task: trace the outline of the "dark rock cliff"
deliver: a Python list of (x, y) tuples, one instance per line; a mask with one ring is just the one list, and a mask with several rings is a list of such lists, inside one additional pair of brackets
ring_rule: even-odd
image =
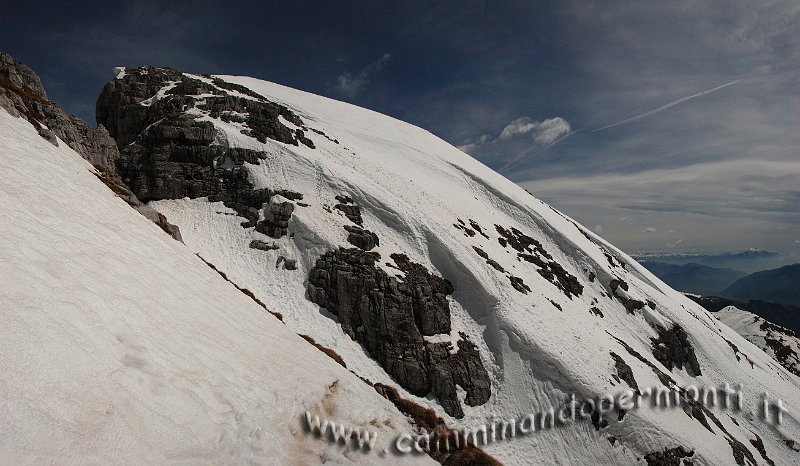
[(660, 326), (656, 328), (659, 338), (651, 339), (653, 355), (660, 362), (671, 371), (673, 367), (684, 368), (693, 376), (700, 376), (702, 373), (694, 350), (688, 338), (688, 334), (679, 326), (676, 324), (669, 329)]
[[(275, 238), (285, 235), (294, 205), (290, 203), (271, 203), (266, 213), (267, 219), (259, 224), (259, 212), (277, 193), (292, 201), (303, 198), (297, 193), (257, 189), (250, 181), (244, 163), (257, 164), (267, 155), (262, 152), (228, 146), (210, 121), (197, 120), (202, 116), (242, 125), (242, 133), (263, 143), (269, 138), (286, 144), (313, 147), (313, 143), (304, 136), (303, 121), (284, 106), (272, 102), (246, 88), (208, 77), (197, 79), (170, 68), (125, 68), (123, 76), (108, 82), (98, 99), (96, 111), (97, 121), (106, 126), (120, 148), (116, 168), (122, 179), (137, 197), (147, 202), (152, 200), (207, 197), (211, 201), (220, 201), (246, 219), (242, 226), (253, 227)], [(299, 128), (291, 129), (280, 118)]]
[(0, 52), (0, 107), (5, 109), (14, 116), (26, 118), (44, 138), (57, 146), (57, 136), (92, 164), (110, 173), (114, 173), (113, 167), (114, 161), (118, 156), (117, 146), (104, 127), (91, 128), (78, 118), (66, 113), (56, 104), (49, 101), (39, 78), (32, 69), (7, 54)]
[(370, 355), (380, 363), (399, 384), (417, 396), (424, 396), (431, 393), (439, 399), (446, 412), (455, 417), (462, 417), (464, 413), (457, 394), (456, 384), (466, 391), (466, 404), (472, 406), (484, 404), (490, 398), (490, 381), (477, 349), (462, 332), (456, 349), (448, 342), (428, 342), (424, 337), (451, 333), (450, 311), (447, 295), (453, 292), (451, 282), (431, 274), (422, 266), (412, 262), (402, 254), (392, 254), (396, 267), (406, 274), (401, 282), (374, 265), (379, 258), (377, 254), (353, 248), (330, 251), (319, 258), (309, 274), (308, 293), (311, 300), (337, 315), (343, 330), (355, 340), (363, 344)]
[(119, 152), (116, 143), (102, 125), (92, 128), (78, 118), (65, 112), (56, 104), (48, 99), (40, 80), (32, 69), (7, 54), (0, 52), (0, 106), (14, 116), (24, 118), (34, 126), (42, 137), (57, 146), (60, 139), (93, 165), (97, 170), (97, 176), (122, 199), (177, 240), (181, 239), (179, 229), (168, 222), (164, 216), (141, 202), (128, 188), (117, 175), (116, 162), (119, 157)]

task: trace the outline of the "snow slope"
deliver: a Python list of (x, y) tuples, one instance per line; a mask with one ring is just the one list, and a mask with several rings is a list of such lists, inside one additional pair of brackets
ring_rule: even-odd
[[(0, 224), (0, 449), (0, 464), (300, 464), (354, 462), (373, 463), (378, 458), (307, 435), (301, 420), (305, 410), (354, 427), (365, 427), (378, 432), (377, 453), (399, 434), (414, 431), (406, 418), (368, 385), (296, 335), (293, 331), (208, 267), (185, 246), (171, 238), (121, 200), (93, 175), (93, 168), (63, 142), (57, 148), (41, 138), (28, 122), (0, 110), (0, 204), (3, 218)], [(424, 462), (428, 456), (401, 459)]]
[(777, 360), (792, 373), (800, 377), (800, 340), (792, 331), (772, 323), (750, 312), (729, 306), (714, 314), (718, 319), (741, 335), (746, 339), (763, 350)]
[[(348, 194), (361, 209), (365, 228), (379, 235), (381, 258), (400, 252), (451, 281), (456, 289), (451, 298), (454, 340), (461, 330), (477, 345), (492, 382), (492, 398), (483, 406), (465, 407), (465, 419), (448, 421), (457, 425), (478, 425), (489, 419), (516, 418), (561, 404), (572, 393), (587, 399), (629, 388), (617, 378), (612, 352), (622, 357), (641, 388), (662, 385), (654, 369), (670, 375), (680, 387), (743, 384), (745, 411), (716, 413), (720, 423), (707, 426), (678, 409), (640, 409), (598, 431), (589, 421), (538, 433), (530, 437), (489, 444), (487, 451), (506, 463), (634, 463), (649, 453), (680, 446), (693, 451), (697, 463), (730, 464), (736, 461), (736, 441), (759, 463), (767, 462), (752, 442), (762, 439), (766, 456), (780, 465), (799, 460), (791, 442), (800, 440), (800, 381), (763, 352), (711, 316), (707, 311), (670, 288), (616, 248), (498, 174), (425, 130), (365, 109), (257, 79), (232, 76), (214, 76), (245, 87), (291, 109), (314, 131), (306, 131), (316, 148), (267, 140), (265, 144), (243, 134), (241, 125), (220, 120), (194, 107), (188, 111), (195, 118), (215, 124), (218, 145), (264, 151), (269, 156), (259, 164), (246, 164), (250, 178), (258, 188), (287, 189), (301, 193), (306, 207), (296, 208), (289, 224), (290, 236), (275, 240), (280, 250), (266, 252), (247, 248), (252, 239), (274, 241), (250, 228), (243, 228), (232, 210), (202, 198), (155, 201), (150, 204), (180, 228), (187, 246), (218, 266), (233, 282), (252, 291), (271, 308), (284, 310), (286, 325), (336, 350), (354, 371), (371, 380), (397, 385), (340, 327), (334, 316), (309, 301), (306, 292), (308, 272), (322, 253), (340, 247), (350, 247), (344, 227), (350, 222), (333, 208), (335, 195)], [(496, 226), (516, 229), (540, 242), (545, 251), (584, 287), (580, 296), (569, 296), (538, 272), (536, 265), (520, 260), (514, 249), (501, 244)], [(702, 374), (696, 377), (683, 368), (667, 368), (652, 355), (653, 339), (658, 337), (657, 327), (669, 328), (680, 325), (694, 349)], [(783, 400), (789, 411), (781, 426), (770, 425), (748, 412), (764, 391)], [(297, 260), (297, 271), (274, 267), (279, 254)], [(522, 279), (531, 291), (523, 294), (511, 285), (509, 274)], [(433, 397), (420, 398), (407, 395), (447, 416)], [(502, 274), (476, 253), (477, 246), (506, 271)], [(628, 313), (622, 301), (640, 302), (643, 306)], [(398, 275), (397, 269), (381, 265), (391, 275)], [(210, 78), (190, 76), (211, 84)]]

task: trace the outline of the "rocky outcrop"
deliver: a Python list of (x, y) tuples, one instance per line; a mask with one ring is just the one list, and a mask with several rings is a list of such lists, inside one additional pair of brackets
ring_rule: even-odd
[(416, 323), (422, 334), (428, 336), (439, 334), (449, 334), (451, 329), (449, 304), (447, 300), (447, 295), (452, 294), (454, 290), (452, 284), (447, 280), (432, 274), (423, 266), (413, 262), (404, 254), (392, 254), (390, 257), (405, 274), (403, 281), (408, 291), (404, 294), (410, 297)]
[(673, 367), (686, 368), (689, 373), (694, 376), (700, 376), (702, 373), (694, 350), (688, 339), (687, 333), (679, 326), (675, 323), (670, 330), (663, 327), (657, 326), (658, 338), (652, 338), (652, 350), (655, 358), (671, 371)]
[(57, 146), (59, 138), (95, 167), (97, 176), (116, 194), (144, 216), (155, 223), (174, 238), (180, 241), (181, 237), (178, 227), (169, 223), (164, 216), (141, 202), (128, 188), (119, 177), (116, 170), (116, 164), (119, 154), (116, 143), (102, 125), (92, 128), (78, 118), (65, 112), (54, 102), (49, 101), (39, 78), (32, 69), (4, 53), (0, 53), (0, 106), (14, 116), (26, 118), (37, 130), (42, 137)]
[(334, 198), (339, 202), (334, 207), (341, 212), (350, 220), (357, 225), (362, 226), (363, 222), (359, 206), (355, 205), (351, 197), (344, 195), (338, 195)]
[[(255, 187), (250, 181), (244, 163), (257, 164), (265, 157), (265, 153), (249, 149), (226, 147), (212, 122), (197, 119), (201, 115), (241, 125), (241, 133), (263, 143), (269, 139), (292, 145), (304, 144), (313, 148), (313, 143), (303, 136), (304, 122), (286, 107), (272, 102), (248, 89), (216, 79), (202, 80), (168, 68), (126, 68), (122, 76), (108, 83), (97, 100), (97, 120), (105, 125), (121, 149), (116, 165), (119, 174), (135, 195), (145, 202), (152, 200), (207, 197), (212, 202), (220, 201), (245, 219), (243, 227), (253, 227), (273, 238), (279, 238), (287, 234), (289, 219), (295, 206), (290, 202), (270, 202), (273, 196), (280, 194), (290, 200), (302, 199), (302, 195), (285, 190), (275, 191)], [(259, 212), (269, 202), (262, 222)], [(298, 126), (293, 129), (286, 124)]]
[(456, 385), (460, 386), (465, 389), (467, 393), (464, 402), (469, 406), (478, 406), (484, 404), (489, 398), (491, 393), (488, 375), (482, 364), (477, 348), (467, 337), (464, 333), (459, 333), (460, 338), (457, 343), (458, 350), (455, 354), (451, 354), (452, 345), (448, 343), (427, 343), (428, 361), (431, 386), (431, 391), (436, 398), (440, 400), (445, 412), (455, 417), (462, 417), (463, 413), (456, 389)]
[(791, 331), (765, 321), (761, 324), (760, 328), (766, 332), (763, 337), (765, 346), (772, 350), (772, 354), (775, 359), (790, 372), (800, 377), (800, 355), (796, 350), (798, 340)]
[[(236, 86), (217, 79), (210, 83), (189, 77), (177, 70), (166, 68), (143, 67), (139, 68), (126, 68), (123, 76), (107, 83), (97, 101), (96, 114), (97, 120), (105, 125), (122, 148), (136, 141), (148, 126), (159, 123), (165, 118), (170, 119), (195, 107), (215, 118), (243, 123), (242, 133), (264, 142), (269, 139), (298, 146), (296, 133), (281, 122), (279, 116), (298, 127), (303, 126), (303, 122), (286, 107), (269, 101), (262, 96), (248, 90), (245, 97), (230, 94), (227, 90), (233, 90), (238, 94), (245, 94)], [(196, 98), (202, 94), (202, 99)]]
[(276, 200), (274, 197), (269, 203), (268, 208), (265, 209), (265, 219), (256, 225), (256, 230), (276, 239), (285, 236), (288, 232), (289, 221), (296, 206), (292, 202)]
[[(553, 258), (543, 247), (541, 243), (513, 227), (507, 229), (499, 225), (494, 226), (500, 236), (498, 240), (502, 247), (511, 246), (517, 253), (517, 259), (537, 265), (537, 270), (540, 275), (549, 281), (565, 294), (570, 299), (574, 296), (580, 296), (583, 291), (583, 287), (577, 278), (569, 273), (559, 264)], [(523, 292), (530, 291), (528, 287), (521, 283), (521, 279), (516, 283), (512, 278), (512, 285), (519, 291)]]
[(644, 456), (644, 458), (648, 466), (677, 466), (681, 464), (691, 464), (691, 460), (684, 460), (684, 458), (690, 458), (694, 455), (694, 451), (693, 451), (680, 446), (672, 448), (649, 453)]
[(23, 117), (33, 124), (44, 138), (57, 146), (58, 144), (56, 137), (60, 139), (93, 165), (102, 167), (108, 173), (114, 173), (114, 162), (118, 155), (117, 146), (104, 127), (91, 128), (78, 118), (66, 113), (56, 104), (49, 101), (39, 78), (32, 69), (5, 53), (0, 53), (0, 106), (13, 115)]
[(473, 230), (480, 234), (482, 236), (487, 239), (489, 239), (489, 236), (484, 232), (482, 228), (477, 221), (473, 220), (474, 219), (469, 219), (470, 226), (471, 226)]
[(379, 245), (379, 239), (377, 235), (371, 231), (358, 227), (349, 225), (345, 225), (344, 228), (348, 233), (347, 241), (357, 247), (363, 250), (368, 251)]
[(450, 311), (447, 296), (454, 291), (450, 282), (429, 272), (422, 266), (411, 261), (403, 254), (392, 254), (391, 258), (405, 275), (401, 281), (375, 266), (379, 254), (354, 248), (331, 251), (320, 257), (309, 273), (308, 288), (309, 299), (337, 316), (344, 331), (353, 339), (364, 345), (367, 351), (402, 386), (419, 397), (431, 393), (438, 398), (447, 413), (456, 417), (463, 417), (463, 410), (457, 396), (456, 385), (460, 386), (468, 393), (465, 402), (473, 407), (487, 402), (490, 395), (490, 381), (476, 348), (462, 333), (454, 355), (450, 343), (433, 343), (426, 341), (424, 337), (451, 333)]
[(508, 277), (512, 286), (521, 293), (526, 294), (532, 290), (528, 285), (527, 286), (521, 278), (509, 274)]
[(627, 294), (629, 288), (628, 284), (623, 280), (617, 279), (610, 280), (609, 286), (612, 291), (612, 295), (622, 303), (628, 313), (633, 314), (638, 310), (644, 308), (645, 304), (644, 302), (631, 298)]
[(250, 242), (249, 245), (250, 248), (264, 251), (275, 250), (279, 249), (278, 245), (274, 243), (268, 243), (264, 241), (255, 239)]
[(499, 272), (504, 273), (505, 271), (503, 267), (496, 261), (489, 257), (489, 255), (482, 249), (476, 246), (473, 246), (473, 250), (481, 257), (486, 261), (486, 263), (492, 267)]
[(466, 237), (473, 237), (477, 234), (476, 233), (473, 229), (466, 225), (464, 221), (458, 217), (457, 221), (459, 222), (453, 224), (454, 227), (462, 231)]
[(297, 270), (297, 263), (296, 259), (291, 259), (281, 255), (276, 259), (276, 268), (280, 268), (281, 265), (283, 265), (285, 270)]
[(33, 94), (47, 100), (47, 95), (39, 77), (31, 68), (7, 54), (0, 51), (0, 72), (8, 81), (12, 86), (18, 89), (26, 89)]
[(627, 383), (629, 387), (630, 387), (638, 393), (639, 389), (638, 385), (634, 377), (633, 372), (630, 366), (626, 363), (622, 357), (613, 352), (610, 353), (615, 365), (616, 373), (617, 378)]

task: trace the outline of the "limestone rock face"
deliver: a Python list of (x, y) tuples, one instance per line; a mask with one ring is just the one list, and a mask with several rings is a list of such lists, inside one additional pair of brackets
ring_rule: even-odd
[(345, 229), (348, 233), (347, 241), (350, 243), (363, 250), (368, 251), (379, 245), (379, 239), (376, 234), (368, 230), (358, 227), (349, 225), (345, 225)]
[[(126, 68), (123, 76), (106, 84), (97, 102), (96, 119), (106, 127), (121, 149), (116, 168), (125, 183), (138, 198), (146, 202), (153, 200), (206, 197), (211, 201), (220, 201), (246, 219), (242, 226), (256, 228), (277, 239), (286, 234), (293, 204), (270, 204), (265, 212), (267, 220), (259, 223), (259, 212), (278, 191), (256, 189), (249, 180), (244, 163), (257, 164), (265, 157), (264, 153), (248, 149), (230, 147), (221, 140), (212, 122), (197, 120), (201, 113), (220, 120), (242, 124), (243, 134), (262, 142), (271, 139), (287, 144), (313, 146), (303, 135), (301, 120), (288, 109), (246, 89), (217, 79), (196, 79), (169, 68)], [(287, 199), (302, 199), (302, 195), (287, 190)], [(284, 121), (299, 128), (289, 128)]]
[(266, 217), (264, 221), (256, 225), (256, 230), (261, 232), (273, 238), (277, 239), (285, 236), (288, 232), (289, 221), (296, 206), (291, 202), (280, 202), (273, 199), (266, 210)]
[(96, 168), (98, 177), (120, 197), (144, 216), (155, 223), (174, 238), (180, 241), (181, 237), (178, 227), (169, 223), (164, 216), (141, 202), (118, 177), (116, 165), (119, 158), (117, 143), (102, 124), (93, 129), (80, 119), (63, 111), (56, 103), (49, 101), (39, 78), (29, 67), (4, 53), (0, 53), (0, 106), (14, 116), (26, 118), (37, 130), (43, 138), (58, 146), (58, 138), (68, 145)]
[(39, 78), (32, 69), (5, 53), (0, 53), (0, 106), (15, 116), (23, 116), (34, 125), (42, 136), (52, 143), (57, 145), (56, 136), (66, 143), (86, 160), (110, 173), (114, 173), (114, 163), (118, 155), (117, 146), (104, 127), (91, 128), (78, 118), (66, 113), (56, 104), (49, 101)]
[(658, 335), (658, 339), (652, 339), (653, 352), (654, 357), (666, 367), (671, 370), (675, 367), (680, 368), (686, 368), (693, 376), (700, 376), (702, 373), (694, 349), (689, 341), (687, 333), (680, 326), (676, 325), (669, 329), (662, 327), (657, 327)]
[(6, 53), (0, 52), (0, 70), (7, 78), (10, 83), (17, 88), (22, 89), (27, 89), (35, 95), (43, 99), (47, 100), (47, 96), (38, 76), (31, 68), (15, 59)]
[(457, 395), (456, 384), (467, 392), (466, 403), (472, 406), (484, 404), (490, 397), (490, 380), (476, 348), (461, 332), (457, 351), (453, 354), (451, 342), (432, 343), (423, 337), (451, 333), (450, 311), (447, 297), (454, 289), (448, 280), (431, 274), (422, 266), (412, 262), (403, 254), (392, 254), (392, 259), (405, 276), (402, 283), (374, 265), (379, 255), (354, 248), (330, 251), (319, 258), (309, 274), (308, 295), (311, 300), (338, 316), (342, 328), (350, 337), (363, 344), (371, 356), (378, 361), (399, 384), (415, 395), (424, 396), (431, 393), (439, 399), (446, 412), (455, 417), (463, 417), (464, 413)]
[(351, 221), (357, 225), (361, 226), (363, 223), (363, 219), (360, 211), (360, 207), (354, 204), (351, 197), (344, 195), (340, 195), (335, 197), (338, 202), (335, 206), (336, 209), (340, 211)]

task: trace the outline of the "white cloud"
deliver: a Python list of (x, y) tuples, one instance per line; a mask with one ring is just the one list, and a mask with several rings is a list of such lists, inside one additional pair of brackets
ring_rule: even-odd
[(340, 93), (349, 97), (353, 97), (370, 81), (370, 77), (375, 73), (379, 71), (387, 64), (392, 55), (386, 52), (385, 54), (362, 69), (358, 74), (354, 75), (350, 72), (346, 72), (338, 76), (336, 87)]
[(472, 155), (473, 151), (479, 146), (475, 143), (469, 143), (456, 147), (461, 151), (466, 153)]
[(648, 233), (652, 233), (657, 232), (657, 229), (655, 227), (649, 226), (648, 226), (641, 232)]
[(504, 128), (499, 136), (495, 141), (503, 141), (511, 139), (517, 136), (531, 134), (532, 139), (541, 144), (550, 144), (571, 131), (571, 126), (567, 121), (559, 117), (548, 118), (540, 122), (526, 116), (513, 120)]
[(571, 126), (567, 121), (559, 117), (544, 120), (539, 126), (536, 131), (534, 139), (543, 144), (551, 144), (555, 142), (559, 139), (567, 135), (571, 132)]
[(506, 140), (518, 135), (522, 135), (534, 130), (539, 126), (539, 122), (533, 120), (529, 117), (521, 117), (510, 122), (502, 131), (498, 138), (500, 140)]
[(540, 152), (557, 143), (574, 133), (569, 122), (559, 116), (547, 118), (540, 121), (524, 115), (509, 122), (496, 138), (485, 134), (458, 147), (463, 151), (482, 161), (492, 164), (502, 165), (501, 170), (531, 154)]

